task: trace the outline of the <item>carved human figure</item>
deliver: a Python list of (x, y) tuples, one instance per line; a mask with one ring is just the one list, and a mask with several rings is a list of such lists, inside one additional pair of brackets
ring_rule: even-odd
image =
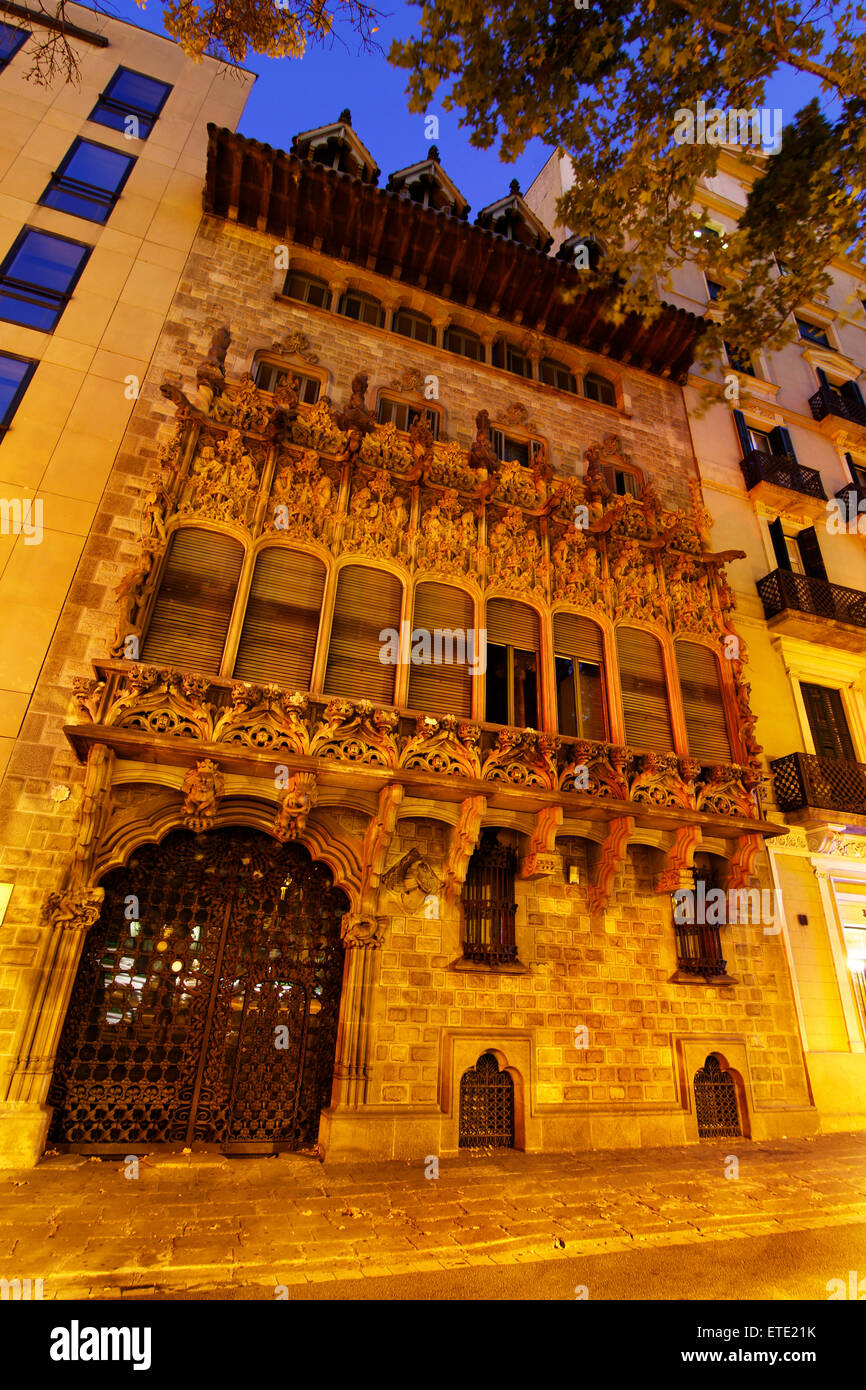
[(480, 409), (476, 416), (476, 437), (469, 449), (468, 460), (470, 466), (481, 479), (486, 479), (491, 471), (496, 469), (499, 461), (491, 443), (489, 421), (489, 412), (485, 409)]
[(120, 605), (116, 626), (114, 640), (109, 652), (113, 656), (121, 656), (124, 652), (126, 637), (140, 634), (140, 622), (141, 612), (147, 592), (154, 561), (153, 552), (144, 551), (139, 566), (128, 573), (114, 591)]

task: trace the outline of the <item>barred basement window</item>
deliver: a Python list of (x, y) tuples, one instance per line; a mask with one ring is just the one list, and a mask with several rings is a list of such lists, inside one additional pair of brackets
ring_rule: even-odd
[(435, 440), (439, 437), (440, 413), (435, 407), (421, 407), (383, 395), (378, 400), (377, 420), (380, 424), (393, 423), (398, 430), (407, 432), (418, 418), (424, 418)]
[(307, 692), (310, 688), (325, 580), (325, 565), (310, 554), (274, 546), (262, 550), (257, 558), (234, 669), (234, 678), (275, 684), (289, 691)]
[(618, 627), (616, 635), (626, 739), (627, 744), (637, 750), (668, 752), (674, 748), (662, 651), (658, 641), (650, 632), (630, 627)]
[(517, 851), (511, 846), (500, 843), (498, 831), (494, 828), (483, 828), (479, 842), (471, 857), (462, 891), (463, 921), (463, 958), (491, 963), (504, 963), (517, 960), (517, 949), (515, 937)]
[(714, 915), (712, 905), (717, 899), (706, 900), (713, 891), (722, 886), (707, 856), (698, 856), (692, 872), (692, 897), (683, 899), (671, 898), (674, 905), (674, 927), (677, 949), (677, 968), (683, 974), (704, 978), (723, 976), (727, 974), (727, 963), (724, 957), (720, 923), (706, 921), (707, 916)]
[(173, 534), (146, 637), (142, 645), (142, 660), (215, 675), (219, 673), (245, 551), (236, 539), (220, 533), (184, 527)]
[(710, 649), (698, 643), (684, 640), (676, 640), (674, 647), (680, 682), (690, 756), (709, 764), (733, 762), (717, 659)]
[(327, 309), (330, 307), (331, 293), (327, 282), (317, 277), (301, 272), (289, 271), (285, 283), (283, 291), (284, 295), (300, 302)]
[(339, 573), (334, 614), (331, 630), (324, 687), (327, 694), (390, 704), (394, 701), (396, 665), (382, 663), (379, 656), (385, 646), (379, 635), (383, 629), (400, 629), (403, 588), (399, 579), (391, 573), (364, 565), (346, 565)]
[(264, 391), (274, 392), (280, 383), (288, 378), (294, 378), (297, 383), (299, 399), (304, 404), (315, 404), (318, 399), (322, 383), (318, 378), (292, 367), (266, 361), (259, 361), (254, 368), (254, 379), (257, 386)]

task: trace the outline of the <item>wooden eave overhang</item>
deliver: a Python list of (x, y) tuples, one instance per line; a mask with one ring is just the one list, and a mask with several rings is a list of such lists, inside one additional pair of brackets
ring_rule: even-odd
[[(205, 211), (346, 262), (512, 322), (684, 385), (703, 325), (700, 317), (666, 303), (652, 322), (630, 312), (617, 324), (604, 311), (614, 298), (614, 286), (582, 291), (580, 272), (570, 265), (443, 211), (425, 208), (399, 194), (210, 124), (204, 203)], [(564, 303), (563, 295), (570, 290), (576, 297)]]

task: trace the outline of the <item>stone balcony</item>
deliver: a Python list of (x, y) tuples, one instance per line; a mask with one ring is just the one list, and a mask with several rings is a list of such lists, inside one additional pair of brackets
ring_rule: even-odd
[(774, 631), (857, 652), (866, 652), (866, 593), (821, 579), (778, 569), (759, 579), (757, 586), (769, 626)]

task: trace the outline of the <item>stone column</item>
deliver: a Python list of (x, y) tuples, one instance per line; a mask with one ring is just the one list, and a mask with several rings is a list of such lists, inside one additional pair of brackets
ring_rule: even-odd
[(46, 908), (49, 933), (17, 1059), (4, 1102), (0, 1106), (0, 1167), (29, 1167), (35, 1165), (44, 1149), (51, 1112), (45, 1101), (52, 1076), (60, 1037), (87, 932), (97, 921), (104, 897), (104, 888), (97, 887), (54, 893), (49, 896)]
[(342, 922), (342, 939), (346, 951), (332, 1100), (332, 1107), (357, 1107), (364, 1104), (367, 1096), (370, 1030), (376, 953), (383, 940), (384, 921), (376, 917), (357, 917), (347, 914)]

